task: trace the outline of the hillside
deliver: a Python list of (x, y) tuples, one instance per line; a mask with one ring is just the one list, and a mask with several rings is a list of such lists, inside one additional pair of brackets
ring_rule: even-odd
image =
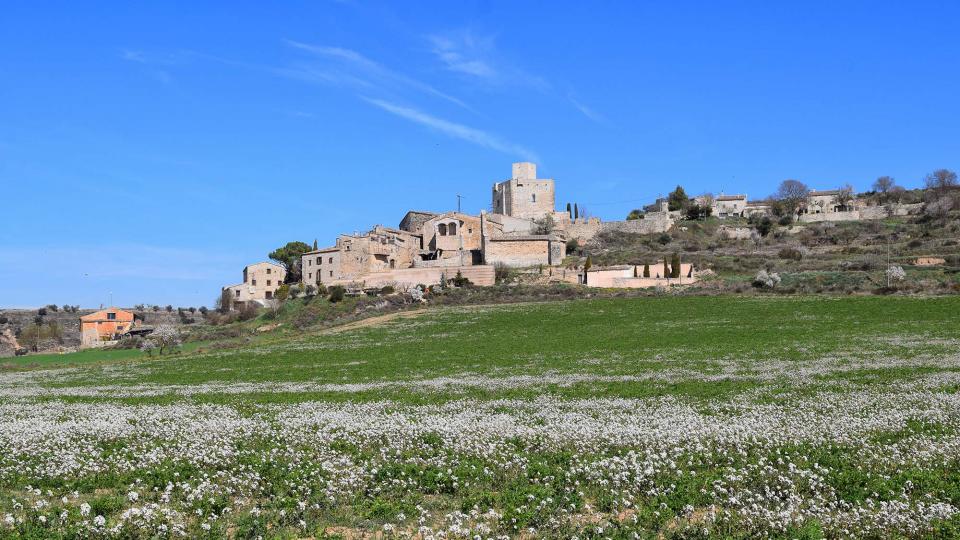
[[(960, 291), (960, 213), (943, 220), (932, 220), (922, 216), (895, 217), (880, 220), (782, 225), (773, 224), (771, 230), (757, 241), (750, 236), (757, 224), (742, 218), (711, 218), (701, 221), (679, 221), (668, 233), (647, 235), (620, 233), (603, 233), (581, 248), (582, 254), (591, 256), (594, 265), (637, 264), (651, 263), (677, 252), (683, 261), (716, 273), (717, 279), (707, 279), (703, 287), (719, 291), (743, 292), (749, 288), (753, 277), (760, 268), (778, 272), (783, 279), (778, 291), (782, 293), (815, 292), (842, 293), (875, 291), (886, 285), (884, 273), (889, 264), (903, 266), (908, 278), (898, 287), (903, 292), (946, 293)], [(932, 266), (920, 266), (915, 263), (922, 257), (940, 258), (945, 262)], [(582, 258), (568, 261), (577, 264)]]

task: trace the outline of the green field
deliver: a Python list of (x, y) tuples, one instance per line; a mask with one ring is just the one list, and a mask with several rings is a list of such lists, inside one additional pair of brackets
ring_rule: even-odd
[(960, 297), (714, 297), (664, 296), (632, 299), (598, 299), (491, 307), (433, 308), (345, 331), (296, 332), (283, 329), (233, 349), (203, 343), (174, 356), (150, 359), (135, 351), (107, 351), (10, 361), (0, 373), (0, 537), (212, 537), (217, 538), (384, 537), (777, 538), (952, 538), (960, 530)]

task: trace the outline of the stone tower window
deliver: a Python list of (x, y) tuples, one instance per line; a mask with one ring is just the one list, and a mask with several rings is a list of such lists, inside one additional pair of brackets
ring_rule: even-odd
[(531, 202), (534, 203), (536, 202), (536, 194), (534, 193), (535, 194), (531, 194)]
[(448, 234), (451, 235), (456, 235), (457, 233), (457, 225), (452, 223), (450, 224), (449, 225)]

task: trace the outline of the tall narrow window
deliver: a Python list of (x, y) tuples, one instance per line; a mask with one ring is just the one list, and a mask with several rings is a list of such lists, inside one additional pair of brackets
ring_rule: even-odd
[(535, 203), (536, 201), (536, 194), (534, 193), (535, 194), (531, 194), (531, 202)]
[(457, 225), (452, 223), (450, 225), (449, 223), (448, 234), (451, 235), (456, 235), (457, 231)]
[(441, 236), (446, 236), (447, 234), (447, 225), (442, 223), (438, 225), (438, 234)]

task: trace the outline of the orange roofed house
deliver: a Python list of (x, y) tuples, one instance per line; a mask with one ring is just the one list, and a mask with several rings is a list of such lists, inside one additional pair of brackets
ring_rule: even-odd
[(80, 317), (81, 335), (81, 348), (96, 347), (101, 345), (105, 342), (114, 340), (119, 336), (128, 332), (135, 324), (134, 313), (116, 308), (109, 308)]

